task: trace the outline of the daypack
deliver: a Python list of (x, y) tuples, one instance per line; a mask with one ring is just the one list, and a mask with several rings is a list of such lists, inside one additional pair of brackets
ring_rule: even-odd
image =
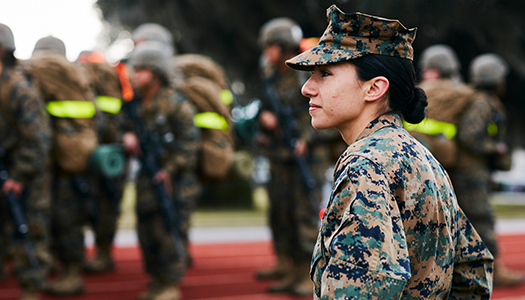
[(424, 82), (419, 86), (424, 90), (427, 95), (428, 103), (426, 110), (426, 117), (420, 124), (414, 124), (404, 123), (406, 129), (417, 139), (426, 146), (438, 161), (447, 169), (453, 168), (457, 165), (458, 159), (458, 147), (456, 138), (457, 132), (457, 128), (461, 119), (462, 115), (475, 98), (475, 91), (467, 85), (455, 83), (449, 80), (433, 80)]
[(52, 117), (53, 135), (53, 157), (60, 168), (68, 173), (77, 174), (88, 170), (89, 158), (98, 145), (95, 121), (93, 117), (96, 111), (89, 85), (88, 79), (79, 66), (68, 61), (66, 57), (53, 51), (40, 50), (34, 53), (32, 57), (25, 63), (34, 81), (35, 86), (39, 89), (46, 103), (47, 110)]
[(174, 70), (175, 74), (174, 84), (176, 89), (181, 92), (193, 103), (197, 110), (194, 120), (195, 125), (200, 128), (202, 139), (198, 163), (198, 169), (200, 178), (205, 181), (214, 181), (224, 179), (228, 174), (232, 165), (234, 150), (234, 143), (231, 131), (232, 127), (231, 114), (229, 105), (233, 99), (232, 95), (228, 88), (228, 82), (223, 70), (217, 63), (207, 56), (192, 54), (174, 56)]

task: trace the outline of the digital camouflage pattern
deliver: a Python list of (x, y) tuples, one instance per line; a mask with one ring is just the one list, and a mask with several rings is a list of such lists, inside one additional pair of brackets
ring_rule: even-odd
[[(88, 76), (91, 88), (96, 98), (100, 96), (105, 97), (110, 97), (122, 100), (122, 91), (119, 77), (115, 69), (106, 63), (95, 63), (89, 62), (82, 64)], [(100, 143), (104, 144), (117, 142), (119, 133), (118, 130), (122, 121), (122, 114), (117, 114), (109, 112), (99, 108), (100, 113), (96, 114), (98, 124), (98, 134), (100, 138)]]
[(290, 67), (303, 70), (312, 70), (314, 66), (336, 63), (353, 59), (369, 54), (377, 54), (404, 58), (412, 60), (413, 56), (412, 42), (416, 34), (416, 28), (408, 29), (397, 20), (392, 20), (365, 14), (359, 12), (348, 14), (341, 11), (336, 5), (332, 5), (327, 11), (327, 17), (329, 22), (328, 26), (322, 36), (318, 45), (287, 61), (286, 62)]
[[(475, 93), (474, 101), (465, 112), (459, 121), (457, 138), (458, 148), (458, 166), (448, 171), (454, 186), (458, 201), (467, 216), (474, 226), (493, 255), (498, 255), (498, 250), (495, 231), (495, 217), (489, 201), (490, 187), (490, 172), (495, 169), (503, 169), (510, 166), (510, 155), (498, 155), (497, 144), (504, 142), (503, 133), (505, 132), (506, 120), (505, 110), (498, 97), (482, 92)], [(491, 126), (495, 128), (492, 136), (489, 130)]]
[[(117, 229), (117, 225), (120, 201), (123, 189), (124, 179), (122, 175), (115, 178), (108, 178), (102, 177), (96, 172), (90, 172), (87, 179), (90, 185), (92, 198), (96, 205), (98, 214), (98, 220), (96, 224), (91, 224), (95, 235), (95, 242), (98, 252), (102, 251), (109, 254)], [(91, 88), (95, 96), (110, 97), (120, 101), (123, 99), (122, 95), (121, 84), (117, 73), (114, 68), (102, 61), (100, 62), (86, 62), (81, 64), (87, 72)], [(99, 113), (96, 114), (99, 140), (101, 144), (117, 143), (118, 141), (124, 117), (123, 113), (119, 112), (115, 113), (106, 111), (99, 108)]]
[[(162, 88), (149, 104), (141, 103), (139, 113), (148, 132), (155, 133), (160, 138), (159, 145), (163, 151), (163, 155), (158, 164), (172, 176), (172, 185), (177, 196), (171, 198), (180, 200), (174, 204), (178, 209), (179, 224), (183, 241), (187, 246), (190, 215), (195, 206), (195, 202), (200, 192), (200, 185), (196, 173), (196, 167), (200, 137), (198, 129), (193, 124), (195, 109), (189, 101), (169, 88)], [(146, 270), (156, 282), (168, 285), (179, 281), (185, 272), (185, 262), (178, 261), (171, 238), (164, 225), (159, 206), (152, 184), (152, 179), (143, 169), (137, 180), (137, 201), (136, 208), (138, 219), (138, 235), (143, 254)], [(126, 124), (127, 128), (132, 128), (133, 124)]]
[[(22, 243), (11, 240), (13, 248), (13, 267), (21, 286), (25, 290), (34, 290), (43, 286), (45, 282), (50, 261), (49, 248), (49, 235), (50, 183), (49, 159), (51, 144), (51, 133), (49, 117), (45, 111), (44, 102), (26, 74), (19, 67), (5, 68), (0, 77), (0, 134), (2, 147), (6, 150), (6, 161), (11, 178), (22, 183), (26, 187), (21, 201), (25, 209), (27, 221), (29, 226), (30, 239), (33, 244), (38, 261), (41, 268), (39, 272), (32, 270)], [(7, 215), (5, 202), (1, 201), (0, 212), (4, 220), (10, 219)], [(6, 225), (12, 229), (6, 222), (2, 222), (2, 226)]]
[(85, 203), (80, 199), (79, 195), (75, 190), (72, 183), (72, 176), (65, 172), (55, 165), (54, 171), (52, 191), (53, 192), (51, 218), (52, 252), (56, 259), (66, 267), (73, 266), (79, 266), (83, 263), (85, 255), (84, 234), (84, 226), (88, 221), (88, 217)]
[[(428, 101), (428, 105), (426, 108), (426, 118), (418, 124), (405, 124), (410, 134), (431, 151), (435, 158), (448, 170), (456, 166), (459, 160), (457, 140), (454, 136), (462, 116), (475, 99), (475, 90), (463, 83), (448, 79), (424, 80), (419, 86), (425, 91)], [(444, 133), (432, 134), (425, 133), (424, 126), (432, 126), (432, 121), (444, 122), (455, 130), (446, 132), (442, 125), (435, 129), (441, 129), (449, 134), (447, 137)]]
[[(274, 249), (277, 254), (298, 262), (308, 262), (315, 244), (316, 236), (318, 229), (318, 217), (304, 191), (300, 175), (292, 159), (292, 153), (289, 147), (284, 142), (280, 132), (264, 131), (262, 132), (270, 142), (262, 147), (264, 155), (269, 158), (271, 177), (267, 186), (270, 202), (268, 221), (271, 229)], [(299, 136), (307, 142), (310, 150), (315, 144), (314, 137), (316, 132), (310, 124), (310, 117), (308, 113), (308, 101), (300, 92), (300, 88), (303, 81), (300, 76), (304, 74), (288, 68), (285, 72), (276, 76), (274, 81), (281, 105), (291, 108), (299, 129)], [(263, 109), (273, 111), (272, 107), (267, 99), (263, 97)], [(311, 168), (313, 157), (309, 156), (307, 160)], [(311, 172), (315, 175), (323, 176), (324, 172)], [(318, 181), (322, 178), (314, 178)], [(321, 195), (319, 190), (319, 200)]]
[(49, 158), (49, 153), (51, 146), (51, 134), (49, 117), (45, 111), (44, 103), (38, 92), (20, 69), (9, 68), (2, 73), (0, 79), (0, 95), (1, 99), (0, 104), (2, 118), (0, 118), (0, 132), (2, 146), (11, 156), (9, 157), (10, 169), (10, 177), (23, 183), (44, 169)]
[(410, 136), (402, 126), (398, 115), (384, 115), (371, 122), (339, 159), (334, 174), (334, 187), (325, 213), (312, 260), (311, 276), (314, 282), (316, 299), (448, 299), (489, 299), (492, 287), (492, 256), (457, 204), (452, 186), (445, 171), (427, 149)]

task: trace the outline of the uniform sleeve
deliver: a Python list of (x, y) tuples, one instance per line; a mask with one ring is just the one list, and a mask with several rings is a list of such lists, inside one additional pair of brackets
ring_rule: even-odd
[(194, 106), (186, 100), (179, 100), (180, 102), (179, 106), (174, 113), (169, 116), (169, 121), (172, 128), (176, 132), (177, 146), (177, 150), (170, 153), (169, 157), (163, 166), (163, 168), (173, 175), (182, 170), (195, 170), (197, 162), (199, 145), (200, 145), (200, 136), (199, 129), (194, 125), (193, 118), (196, 112)]
[(35, 89), (26, 81), (20, 81), (12, 86), (11, 93), (11, 103), (16, 106), (14, 109), (16, 117), (16, 124), (17, 130), (20, 135), (17, 149), (13, 151), (12, 160), (11, 176), (14, 180), (24, 182), (47, 166), (46, 162), (49, 156), (51, 139), (51, 133), (49, 116), (45, 110), (44, 103)]
[(488, 134), (488, 128), (492, 112), (490, 103), (484, 99), (480, 98), (469, 107), (463, 116), (459, 125), (459, 129), (458, 138), (461, 145), (469, 150), (473, 153), (480, 155), (488, 155), (497, 153), (496, 144), (495, 140)]
[(456, 249), (456, 256), (454, 266), (452, 288), (448, 299), (490, 299), (492, 287), (493, 258), (483, 242), (462, 211), (460, 209), (460, 216), (458, 224), (459, 231)]
[(361, 158), (353, 159), (346, 175), (337, 187), (327, 216), (327, 220), (341, 220), (339, 226), (333, 226), (333, 231), (324, 236), (324, 244), (330, 254), (325, 270), (314, 275), (314, 282), (320, 282), (319, 290), (321, 299), (399, 299), (410, 276), (409, 258), (406, 240), (399, 212), (389, 188), (386, 178), (381, 169), (367, 159)]

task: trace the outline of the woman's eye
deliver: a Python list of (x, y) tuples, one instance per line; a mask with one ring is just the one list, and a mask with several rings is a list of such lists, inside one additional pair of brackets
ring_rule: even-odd
[(321, 77), (325, 77), (331, 75), (331, 73), (325, 70), (321, 70), (320, 73), (321, 73)]

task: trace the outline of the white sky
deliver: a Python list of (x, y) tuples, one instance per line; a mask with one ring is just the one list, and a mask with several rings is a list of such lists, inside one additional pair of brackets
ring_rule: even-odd
[(0, 0), (0, 22), (10, 27), (14, 34), (16, 50), (14, 55), (20, 59), (29, 59), (35, 44), (40, 38), (51, 35), (61, 39), (66, 44), (66, 55), (70, 61), (75, 61), (79, 53), (84, 50), (101, 50), (103, 41), (101, 37), (104, 27), (95, 4), (96, 0)]

